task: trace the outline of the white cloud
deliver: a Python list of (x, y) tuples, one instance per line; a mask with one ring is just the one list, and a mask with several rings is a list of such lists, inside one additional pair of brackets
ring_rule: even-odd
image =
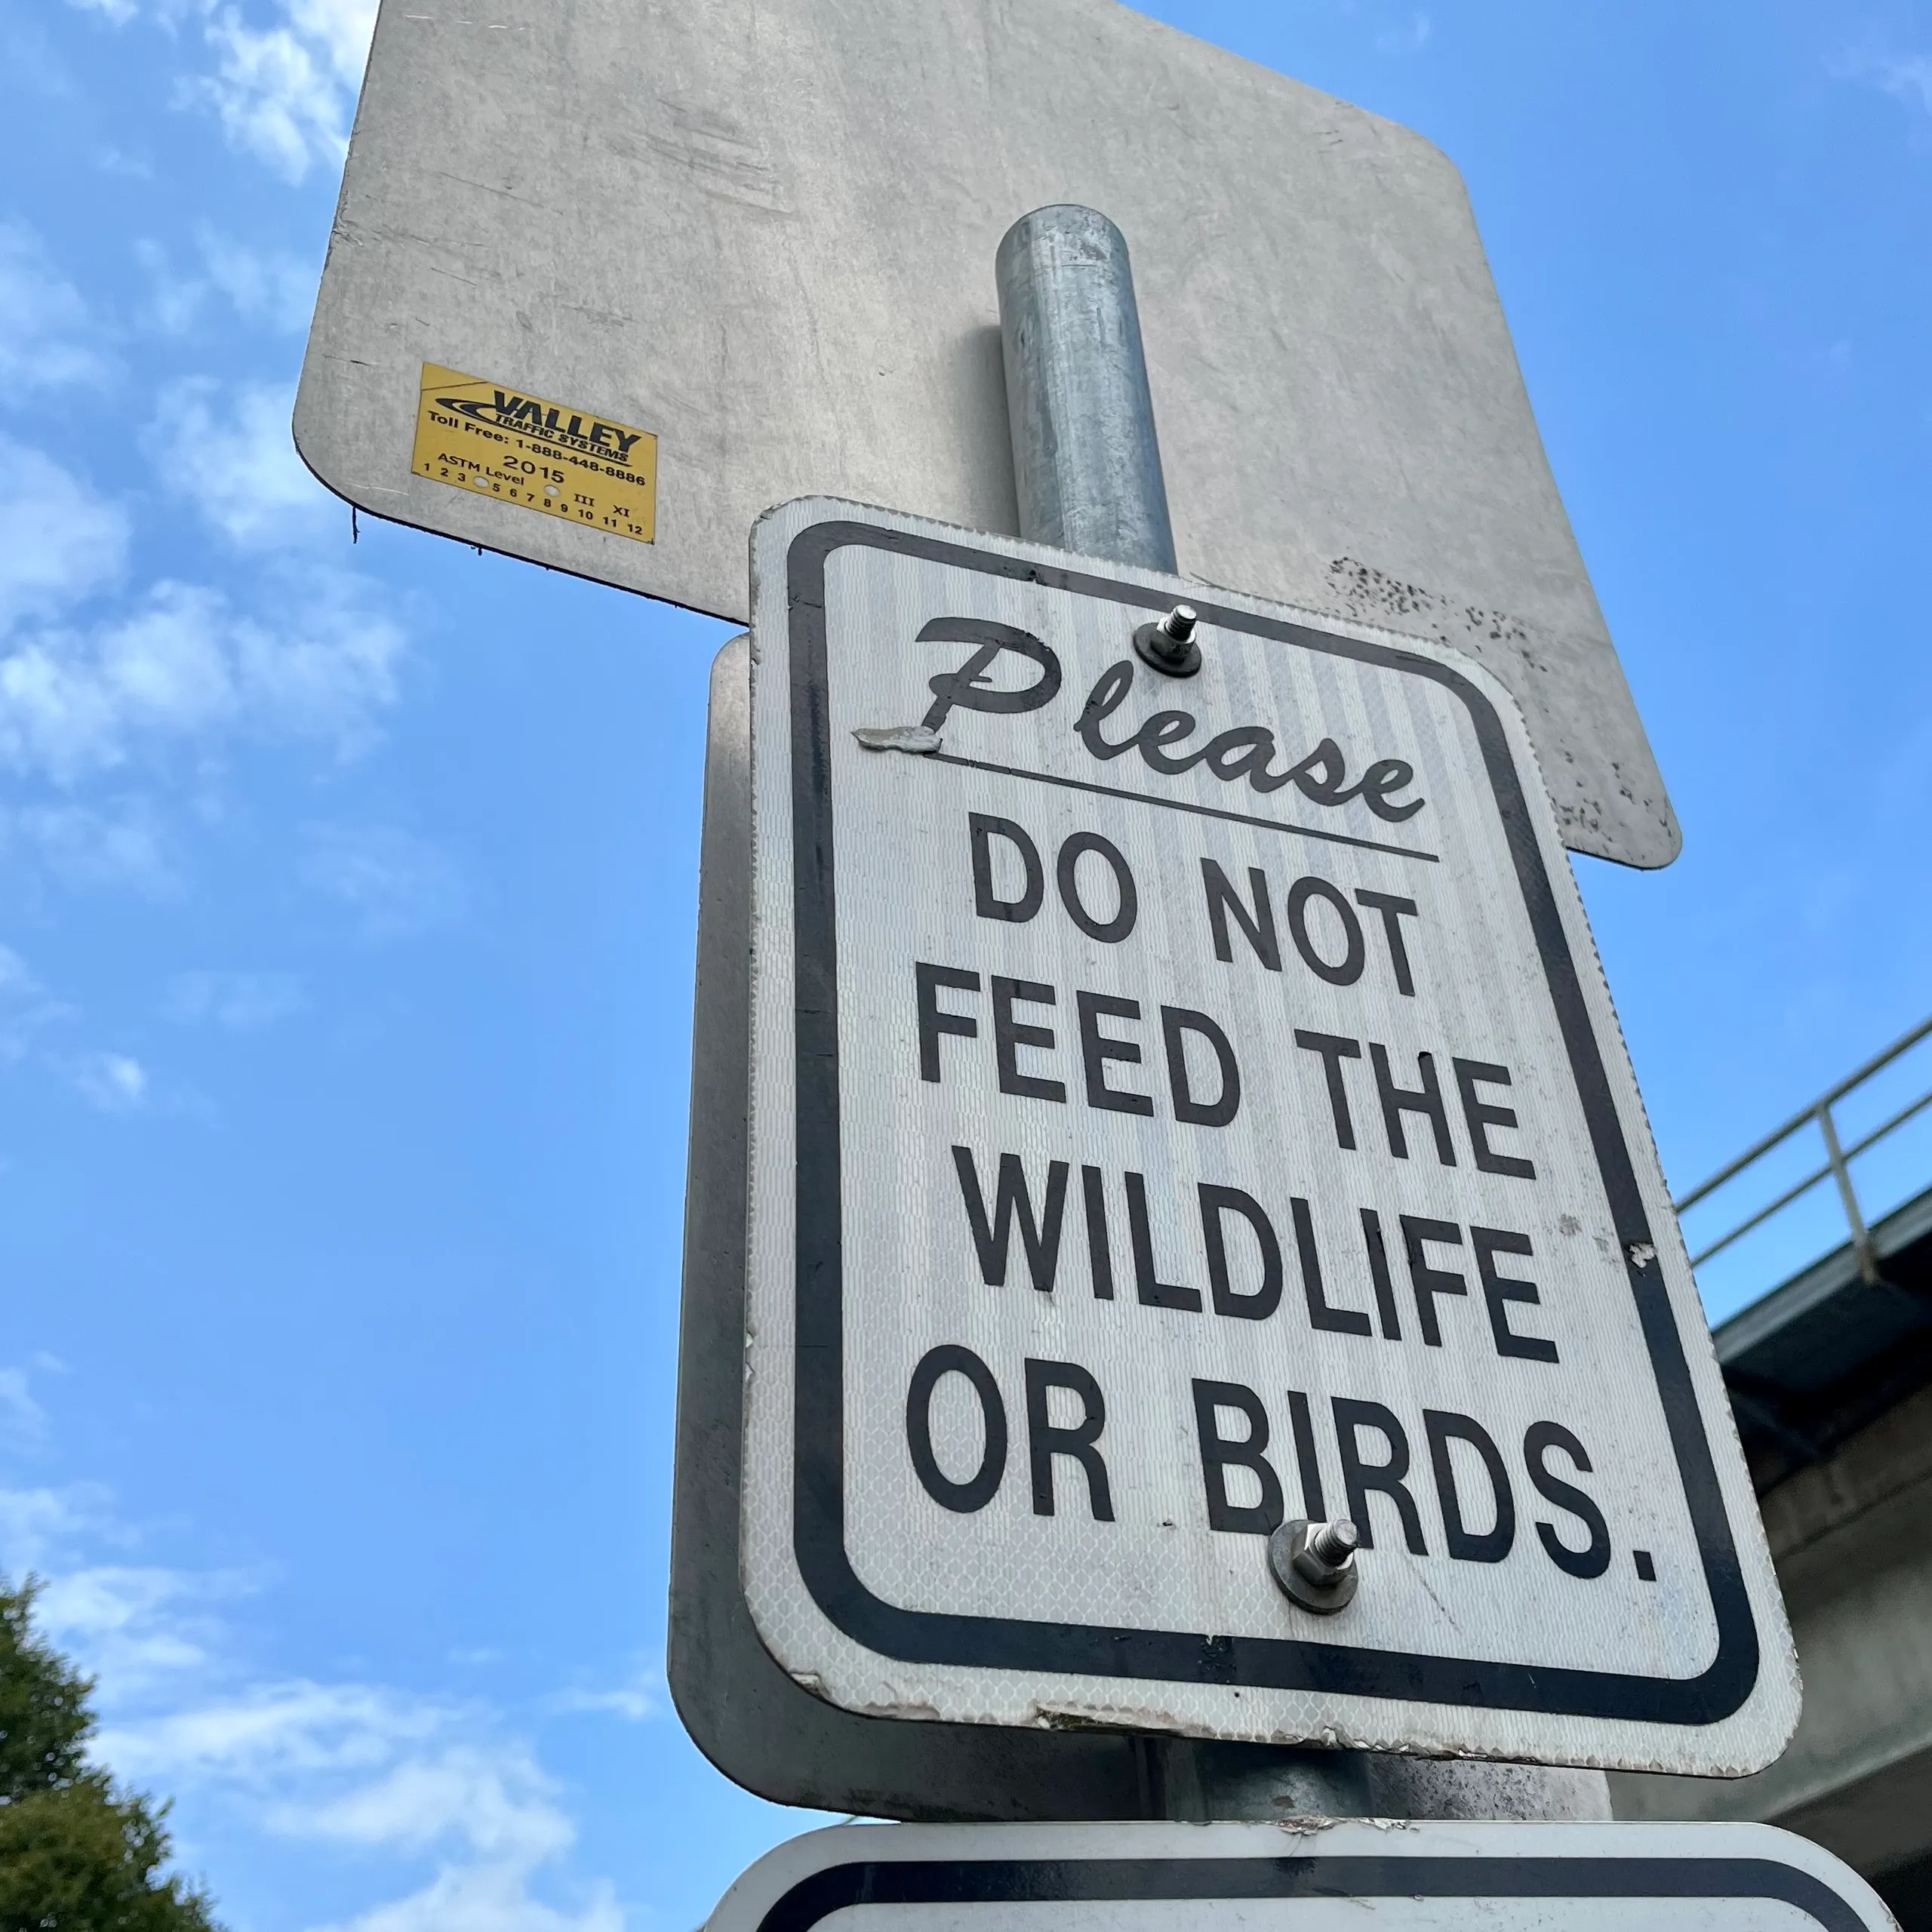
[(0, 1000), (13, 1000), (38, 990), (37, 981), (22, 958), (11, 948), (0, 944)]
[(164, 333), (174, 336), (186, 332), (198, 318), (208, 291), (205, 281), (176, 273), (166, 248), (151, 239), (137, 242), (134, 251), (137, 260), (148, 272), (153, 284), (152, 315), (154, 321)]
[(16, 1579), (29, 1573), (42, 1574), (82, 1538), (103, 1538), (112, 1534), (106, 1494), (95, 1485), (82, 1484), (60, 1488), (39, 1487), (24, 1489), (0, 1485), (0, 1574)]
[(575, 1835), (569, 1820), (552, 1802), (552, 1785), (520, 1750), (460, 1746), (401, 1764), (383, 1777), (307, 1811), (286, 1814), (286, 1828), (307, 1835), (367, 1844), (400, 1844), (421, 1850), (457, 1837), (485, 1857), (530, 1866), (555, 1856), (570, 1845)]
[(177, 974), (169, 984), (162, 1011), (167, 1017), (183, 1025), (211, 1024), (235, 1032), (264, 1029), (303, 1011), (307, 1001), (300, 980), (291, 974), (198, 970)]
[(323, 577), (288, 587), (286, 617), (275, 629), (235, 610), (218, 592), (172, 582), (157, 583), (133, 612), (89, 629), (50, 629), (23, 635), (0, 658), (0, 764), (42, 773), (63, 783), (125, 764), (139, 749), (228, 737), (317, 740), (348, 755), (368, 744), (377, 714), (393, 701), (402, 635), (392, 623), (361, 608), (355, 587), (341, 577)]
[(1400, 26), (1386, 29), (1377, 34), (1375, 44), (1379, 51), (1410, 56), (1420, 53), (1429, 45), (1432, 35), (1432, 23), (1429, 14), (1417, 10)]
[[(149, 1076), (140, 1062), (126, 1054), (99, 1050), (77, 1051), (50, 1044), (47, 1035), (62, 1023), (72, 1023), (81, 1017), (78, 1007), (49, 995), (17, 952), (0, 944), (0, 1066), (29, 1060), (56, 1075), (99, 1110), (112, 1114), (128, 1114), (143, 1106), (149, 1097)], [(0, 1420), (10, 1404), (18, 1414), (22, 1403), (29, 1401), (23, 1380), (14, 1391), (8, 1379), (20, 1371), (0, 1370)], [(39, 1364), (46, 1367), (54, 1358), (45, 1358)]]
[(553, 1708), (565, 1712), (614, 1715), (633, 1722), (644, 1721), (657, 1715), (660, 1708), (657, 1699), (648, 1690), (637, 1687), (620, 1687), (602, 1691), (573, 1690), (560, 1694), (553, 1702)]
[(575, 1841), (575, 1829), (555, 1801), (555, 1786), (528, 1755), (514, 1747), (487, 1749), (460, 1746), (401, 1764), (386, 1777), (286, 1823), (288, 1829), (309, 1836), (426, 1850), (454, 1844), (470, 1854), (468, 1862), (445, 1862), (431, 1884), (417, 1893), (362, 1915), (352, 1922), (355, 1932), (622, 1932), (623, 1916), (607, 1884), (596, 1887), (580, 1915), (560, 1911), (531, 1897), (528, 1881), (537, 1869), (566, 1854)]
[(48, 1025), (71, 1016), (72, 1009), (50, 997), (21, 956), (11, 948), (0, 943), (0, 1064), (17, 1060), (26, 1054)]
[(103, 1730), (101, 1755), (138, 1777), (161, 1774), (232, 1783), (259, 1790), (325, 1774), (365, 1774), (384, 1766), (404, 1749), (426, 1743), (452, 1721), (454, 1712), (435, 1702), (375, 1687), (352, 1684), (325, 1684), (303, 1679), (251, 1686), (239, 1695), (202, 1702)]
[(60, 612), (115, 579), (124, 568), (130, 531), (125, 511), (97, 494), (41, 451), (0, 434), (0, 634), (26, 619)]
[(71, 1063), (69, 1071), (73, 1085), (88, 1101), (103, 1112), (125, 1113), (138, 1109), (147, 1097), (149, 1076), (138, 1060), (126, 1054), (98, 1051), (85, 1054)]
[(76, 288), (54, 270), (38, 238), (19, 223), (0, 222), (0, 385), (13, 392), (106, 383), (112, 377), (113, 365), (102, 349), (85, 302)]
[(149, 439), (158, 469), (170, 488), (189, 497), (205, 516), (232, 541), (249, 547), (306, 542), (338, 505), (308, 472), (295, 451), (290, 426), (294, 398), (293, 386), (250, 385), (225, 396), (213, 380), (197, 379), (176, 385), (163, 395)]
[(409, 937), (454, 923), (466, 912), (471, 896), (463, 874), (452, 859), (440, 848), (414, 834), (391, 826), (322, 824), (309, 828), (310, 851), (302, 871), (309, 885), (359, 913), (366, 936), (377, 940)]
[(43, 1020), (44, 1004), (38, 982), (20, 955), (10, 947), (0, 943), (0, 1062), (15, 1060), (22, 1056)]
[(0, 1366), (0, 1427), (16, 1441), (29, 1445), (38, 1443), (44, 1435), (46, 1421), (45, 1412), (32, 1393), (28, 1373), (23, 1367)]
[[(226, 0), (150, 0), (146, 10), (170, 28), (185, 17), (199, 17), (203, 42), (214, 58), (213, 70), (189, 79), (180, 91), (184, 102), (213, 111), (232, 145), (257, 157), (292, 183), (301, 182), (312, 166), (338, 165), (346, 147), (349, 122), (377, 11), (377, 0), (279, 0), (251, 9)], [(118, 26), (143, 11), (140, 0), (69, 0), (70, 4), (100, 12)]]
[(179, 885), (178, 871), (170, 851), (170, 839), (151, 802), (137, 798), (100, 808), (72, 803), (32, 804), (11, 811), (0, 808), (0, 853), (17, 851), (68, 886), (134, 890), (151, 897), (165, 897)]
[(213, 108), (232, 144), (260, 158), (291, 183), (301, 181), (312, 166), (338, 165), (346, 149), (349, 113), (365, 62), (376, 11), (375, 0), (281, 0), (269, 25), (254, 26), (235, 5), (208, 8), (204, 36), (216, 60), (215, 71), (192, 84), (189, 97)]
[(1901, 99), (1915, 100), (1920, 108), (1932, 114), (1932, 57), (1917, 56), (1884, 60), (1876, 63), (1873, 77), (1884, 91)]
[(217, 1790), (255, 1815), (262, 1829), (284, 1837), (349, 1844), (405, 1860), (435, 1857), (438, 1869), (426, 1887), (348, 1921), (355, 1932), (623, 1932), (624, 1918), (607, 1884), (592, 1887), (580, 1913), (561, 1910), (533, 1894), (532, 1882), (573, 1849), (576, 1829), (558, 1802), (559, 1791), (521, 1741), (502, 1737), (475, 1709), (368, 1685), (303, 1681), (257, 1686), (241, 1696), (103, 1730), (98, 1754), (125, 1775), (196, 1792)]
[(135, 256), (150, 275), (153, 285), (152, 318), (163, 332), (174, 336), (185, 334), (201, 318), (211, 294), (225, 298), (240, 318), (279, 333), (298, 333), (306, 328), (312, 310), (318, 276), (318, 265), (284, 252), (263, 252), (205, 227), (197, 235), (199, 272), (180, 271), (167, 248), (151, 238), (136, 243)]
[(47, 1585), (38, 1608), (42, 1620), (64, 1645), (84, 1649), (92, 1667), (111, 1682), (115, 1702), (171, 1687), (182, 1676), (205, 1672), (223, 1633), (210, 1606), (246, 1591), (249, 1583), (240, 1575), (186, 1571), (153, 1566), (100, 1565), (58, 1574)]
[(1863, 82), (1894, 97), (1912, 103), (1932, 114), (1932, 57), (1921, 54), (1901, 55), (1884, 51), (1869, 43), (1845, 54), (1830, 65), (1835, 78)]
[(281, 332), (295, 333), (306, 330), (312, 311), (319, 276), (319, 264), (284, 253), (261, 253), (212, 231), (202, 230), (198, 242), (209, 279), (245, 320), (262, 322)]
[(661, 1675), (648, 1668), (637, 1672), (628, 1682), (601, 1690), (577, 1687), (559, 1694), (551, 1700), (551, 1708), (560, 1712), (615, 1715), (631, 1722), (642, 1722), (659, 1715), (663, 1709)]
[(106, 1718), (91, 1749), (119, 1778), (174, 1795), (177, 1823), (190, 1841), (211, 1831), (354, 1848), (370, 1906), (343, 1922), (337, 1932), (620, 1932), (626, 1920), (608, 1883), (571, 1887), (566, 1874), (577, 1835), (559, 1788), (525, 1740), (507, 1733), (488, 1707), (380, 1684), (251, 1677), (233, 1618), (262, 1581), (238, 1573), (177, 1569), (98, 1556), (141, 1540), (118, 1521), (97, 1490), (0, 1487), (0, 1573), (38, 1572), (46, 1581), (39, 1614), (49, 1634), (99, 1680), (97, 1699)]
[(445, 1867), (429, 1887), (410, 1897), (377, 1908), (340, 1927), (321, 1929), (321, 1932), (623, 1932), (626, 1918), (607, 1882), (597, 1886), (580, 1915), (560, 1912), (530, 1897), (526, 1873), (512, 1865)]
[(288, 0), (288, 10), (294, 29), (326, 51), (334, 73), (346, 87), (359, 89), (377, 11), (377, 0)]
[[(88, 601), (115, 586), (125, 571), (130, 535), (127, 515), (44, 453), (0, 435), (0, 773), (52, 786), (57, 795), (35, 798), (15, 783), (0, 805), (0, 854), (63, 884), (168, 894), (180, 884), (178, 825), (154, 781), (188, 773), (202, 809), (218, 804), (219, 755), (236, 743), (303, 742), (344, 759), (367, 751), (397, 697), (405, 634), (357, 574), (321, 560), (281, 556), (240, 580), (240, 595), (167, 580), (94, 611)], [(291, 530), (308, 528), (326, 497), (302, 472), (288, 440), (286, 392), (244, 389), (218, 408), (212, 385), (178, 391), (165, 417), (172, 472), (238, 541), (266, 541), (278, 515)], [(387, 928), (403, 916), (399, 906), (380, 906), (380, 881), (372, 874), (362, 881), (373, 921)], [(426, 906), (439, 918), (459, 894), (426, 872)], [(97, 1097), (116, 1091), (97, 1067), (82, 1082)], [(99, 796), (99, 780), (119, 774), (115, 795)]]

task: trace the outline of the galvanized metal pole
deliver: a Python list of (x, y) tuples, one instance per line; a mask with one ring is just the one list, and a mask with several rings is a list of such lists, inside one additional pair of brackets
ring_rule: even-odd
[(1114, 223), (1092, 208), (1063, 205), (1040, 208), (1016, 223), (1001, 242), (995, 262), (1009, 415), (1022, 534), (1029, 538), (1088, 555), (1173, 572), (1175, 554), (1127, 245)]
[[(995, 257), (1004, 369), (1021, 535), (1081, 554), (1174, 574), (1177, 567), (1127, 242), (1112, 221), (1091, 208), (1057, 204), (1025, 215), (1004, 235)], [(1607, 1781), (1601, 1772), (1417, 1758), (1355, 1750), (1261, 1747), (1151, 1738), (1140, 1741), (1149, 1813), (1185, 1820), (1262, 1819), (1304, 1815), (1487, 1819), (1607, 1819), (1611, 1815)]]

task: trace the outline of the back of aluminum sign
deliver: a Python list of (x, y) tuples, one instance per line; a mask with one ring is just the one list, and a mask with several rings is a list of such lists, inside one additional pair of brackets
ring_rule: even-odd
[(383, 0), (297, 408), (297, 445), (325, 483), (366, 510), (734, 620), (746, 615), (743, 532), (769, 503), (812, 491), (891, 503), (975, 529), (1017, 530), (992, 269), (1001, 234), (1035, 205), (1083, 201), (1112, 215), (1132, 248), (1158, 423), (1183, 569), (1198, 579), (1450, 642), (1494, 671), (1524, 708), (1569, 846), (1641, 866), (1668, 863), (1678, 847), (1675, 823), (1546, 463), (1463, 189), (1454, 167), (1414, 134), (1101, 0), (506, 0), (485, 11), (450, 0)]
[(1189, 1736), (1736, 1775), (1762, 1767), (1790, 1736), (1798, 1696), (1782, 1605), (1691, 1274), (1583, 914), (1518, 715), (1500, 685), (1457, 654), (1229, 595), (1200, 600), (1189, 675), (1169, 675), (1158, 623), (1184, 584), (821, 500), (771, 512), (754, 537), (752, 1138), (742, 1542), (746, 1598), (764, 1646), (794, 1679), (851, 1712), (962, 1724), (1120, 1727)]

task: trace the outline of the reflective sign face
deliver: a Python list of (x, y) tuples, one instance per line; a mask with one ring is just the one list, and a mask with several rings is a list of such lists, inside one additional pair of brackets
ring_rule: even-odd
[[(755, 1010), (744, 1583), (761, 1638), (794, 1678), (848, 1709), (953, 1722), (1131, 1727), (1701, 1771), (1748, 1771), (1777, 1755), (1798, 1709), (1788, 1635), (1700, 1308), (1596, 959), (1520, 720), (1498, 685), (1454, 654), (1144, 575), (1085, 575), (1055, 555), (820, 501), (768, 516), (754, 540)], [(1352, 1592), (1298, 1589), (1275, 1530), (1296, 1520), (1356, 1527)], [(1168, 675), (1147, 627), (1184, 597), (1198, 609), (1198, 670)]]
[(707, 1932), (966, 1932), (996, 1926), (1002, 1932), (1337, 1932), (1367, 1925), (1401, 1932), (1462, 1932), (1472, 1918), (1499, 1932), (1884, 1932), (1894, 1922), (1869, 1887), (1832, 1856), (1792, 1835), (1757, 1825), (1404, 1823), (1401, 1829), (1346, 1822), (1288, 1832), (1272, 1824), (840, 1827), (811, 1834), (776, 1848), (743, 1875), (708, 1922)]

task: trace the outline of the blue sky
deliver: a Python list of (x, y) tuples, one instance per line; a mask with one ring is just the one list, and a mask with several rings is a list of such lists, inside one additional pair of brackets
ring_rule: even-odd
[[(691, 1926), (754, 1852), (806, 1823), (735, 1792), (685, 1741), (660, 1686), (702, 694), (722, 627), (365, 520), (361, 540), (291, 456), (287, 415), (371, 9), (361, 0), (0, 0), (10, 85), (0, 251), (0, 1567), (43, 1573), (51, 1623), (100, 1673), (107, 1756), (128, 1776), (173, 1794), (183, 1862), (209, 1875), (235, 1932), (614, 1932)], [(1198, 4), (1157, 8), (1171, 22), (1421, 129), (1464, 168), (1555, 467), (1686, 830), (1684, 859), (1660, 875), (1578, 866), (1669, 1173), (1686, 1186), (1932, 1008), (1924, 829), (1932, 815), (1932, 660), (1926, 611), (1932, 8), (1900, 5)], [(1802, 1218), (1705, 1284), (1721, 1315), (1832, 1235)], [(1924, 1137), (1864, 1176), (1879, 1200), (1916, 1189), (1932, 1152)]]

